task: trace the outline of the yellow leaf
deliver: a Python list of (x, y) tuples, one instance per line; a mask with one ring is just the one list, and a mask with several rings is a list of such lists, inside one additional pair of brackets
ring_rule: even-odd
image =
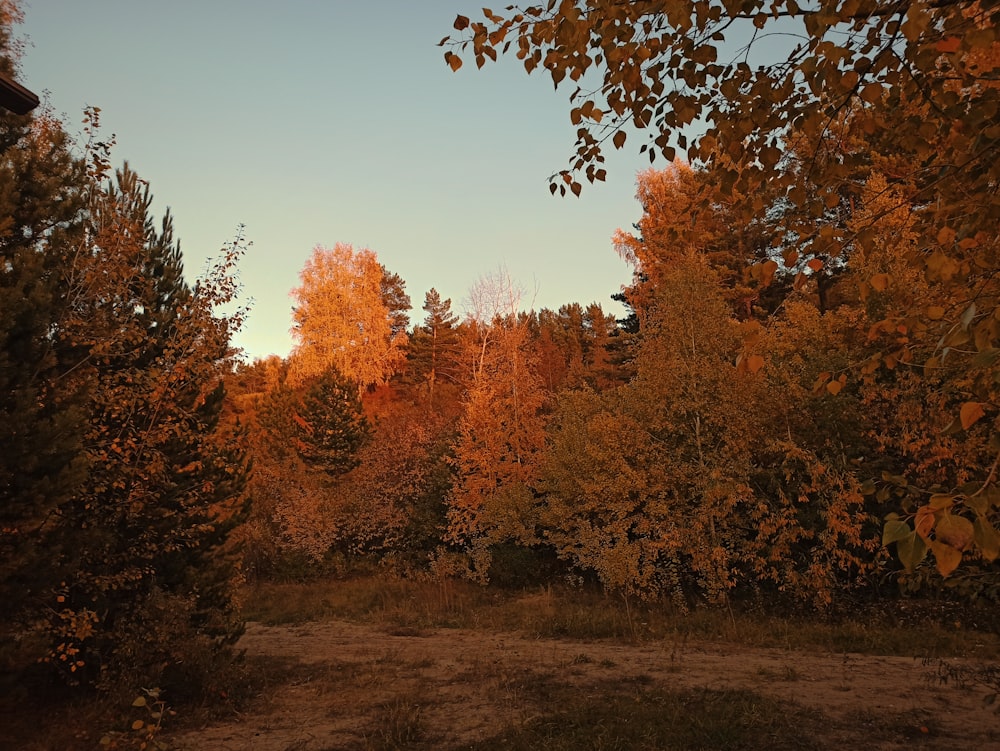
[(931, 508), (936, 510), (941, 509), (948, 508), (954, 505), (954, 498), (952, 494), (941, 493), (943, 494), (936, 494), (932, 495), (928, 504)]
[(928, 506), (925, 506), (918, 509), (915, 519), (915, 532), (922, 538), (929, 541), (929, 537), (930, 533), (934, 528), (936, 521), (935, 510)]
[(831, 376), (831, 372), (825, 371), (818, 374), (817, 378), (813, 385), (813, 394), (818, 396), (821, 393), (824, 386), (829, 380)]
[(139, 719), (141, 720), (136, 720), (132, 723), (131, 728), (133, 730), (139, 730), (143, 728), (145, 724), (143, 720)]
[(937, 524), (935, 530), (935, 539), (960, 551), (966, 550), (973, 542), (975, 535), (973, 524), (966, 518), (945, 512)]
[(838, 380), (834, 381), (831, 381), (826, 384), (826, 388), (828, 392), (832, 395), (837, 395), (841, 391), (843, 387), (843, 383)]
[(945, 308), (941, 306), (935, 306), (929, 306), (926, 310), (927, 317), (932, 320), (939, 320), (944, 317), (945, 312)]
[(756, 373), (764, 366), (765, 362), (764, 358), (759, 355), (755, 354), (749, 356), (746, 361), (748, 369), (750, 373)]
[(770, 285), (778, 268), (778, 264), (773, 260), (765, 261), (760, 268), (760, 277), (762, 286), (766, 287)]
[(960, 414), (960, 418), (963, 430), (967, 430), (981, 418), (986, 414), (981, 403), (977, 402), (967, 402), (961, 406)]

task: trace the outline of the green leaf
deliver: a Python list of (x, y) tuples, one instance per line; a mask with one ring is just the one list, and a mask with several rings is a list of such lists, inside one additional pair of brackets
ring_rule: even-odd
[(912, 572), (916, 567), (926, 556), (927, 548), (923, 540), (914, 532), (905, 538), (897, 542), (897, 554), (902, 564), (907, 571)]
[(883, 532), (882, 545), (887, 546), (892, 543), (902, 540), (914, 533), (907, 523), (899, 520), (888, 520), (885, 525)]

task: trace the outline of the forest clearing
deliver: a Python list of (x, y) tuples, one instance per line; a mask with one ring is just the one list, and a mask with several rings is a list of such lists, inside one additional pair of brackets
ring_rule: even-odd
[[(148, 181), (126, 161), (114, 168), (116, 136), (101, 129), (101, 108), (87, 105), (80, 131), (33, 95), (0, 116), (0, 725), (10, 749), (365, 751), (381, 749), (1000, 749), (994, 706), (1000, 677), (1000, 3), (975, 0), (898, 2), (763, 0), (552, 0), (541, 6), (456, 17), (436, 62), (444, 73), (512, 54), (527, 71), (580, 84), (569, 97), (576, 152), (548, 186), (568, 201), (606, 178), (603, 152), (649, 135), (638, 151), (666, 163), (635, 175), (639, 220), (610, 238), (630, 280), (609, 294), (621, 317), (586, 299), (537, 308), (503, 266), (473, 281), (460, 305), (430, 286), (417, 313), (404, 279), (370, 248), (331, 238), (312, 247), (290, 292), (291, 350), (253, 360), (233, 342), (253, 319), (240, 277), (252, 244), (242, 224), (196, 279), (188, 276), (169, 208), (159, 217)], [(14, 91), (25, 44), (12, 31), (24, 14), (18, 0), (0, 0), (0, 89)], [(559, 237), (538, 249), (561, 254), (568, 273), (579, 261)], [(755, 62), (763, 40), (786, 45), (775, 62)]]
[[(383, 749), (762, 749), (1000, 749), (1000, 718), (984, 702), (985, 688), (936, 680), (937, 663), (912, 656), (884, 655), (892, 634), (864, 633), (858, 625), (811, 637), (795, 632), (806, 625), (793, 618), (783, 636), (776, 619), (741, 617), (738, 622), (692, 614), (688, 626), (694, 633), (682, 633), (684, 617), (670, 618), (671, 633), (650, 633), (667, 625), (650, 610), (639, 610), (638, 638), (631, 638), (622, 604), (586, 596), (572, 608), (573, 592), (556, 594), (550, 589), (481, 598), (457, 588), (450, 594), (437, 586), (356, 584), (347, 587), (350, 596), (306, 597), (326, 602), (313, 620), (283, 624), (252, 623), (239, 643), (252, 669), (267, 672), (266, 687), (240, 714), (163, 736), (176, 751), (215, 749), (222, 751), (317, 751)], [(374, 585), (378, 606), (368, 614), (357, 611), (357, 591)], [(1000, 639), (950, 626), (958, 637), (1000, 648)], [(928, 654), (940, 647), (916, 643), (932, 631), (897, 632), (914, 639), (913, 648)], [(288, 607), (297, 598), (279, 586), (268, 597)], [(830, 648), (807, 645), (809, 638), (830, 639)], [(950, 657), (952, 667), (983, 664)], [(329, 593), (337, 583), (317, 584), (315, 588)], [(475, 628), (427, 624), (479, 623)], [(849, 650), (832, 648), (839, 637)], [(580, 637), (587, 632), (621, 635)], [(751, 646), (753, 642), (786, 646)], [(270, 620), (278, 613), (261, 611)]]

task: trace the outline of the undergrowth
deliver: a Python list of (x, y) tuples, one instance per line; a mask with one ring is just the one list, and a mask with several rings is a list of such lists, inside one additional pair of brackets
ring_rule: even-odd
[(246, 619), (272, 625), (339, 619), (379, 624), (396, 632), (417, 633), (422, 629), (459, 628), (515, 631), (538, 638), (564, 638), (582, 640), (613, 639), (632, 643), (657, 640), (689, 640), (722, 641), (743, 646), (920, 657), (974, 657), (985, 661), (1000, 658), (1000, 636), (966, 627), (959, 619), (936, 617), (930, 605), (921, 617), (919, 605), (909, 602), (903, 611), (884, 606), (856, 609), (852, 615), (767, 613), (758, 606), (752, 609), (700, 607), (681, 611), (668, 602), (636, 602), (586, 589), (552, 586), (522, 590), (497, 590), (455, 580), (437, 581), (369, 577), (304, 583), (260, 583), (243, 593)]

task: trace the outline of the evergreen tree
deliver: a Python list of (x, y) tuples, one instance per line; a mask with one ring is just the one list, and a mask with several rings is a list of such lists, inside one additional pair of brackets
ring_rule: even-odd
[(422, 308), (426, 314), (423, 324), (413, 332), (409, 352), (410, 382), (426, 385), (428, 402), (432, 410), (439, 408), (441, 385), (453, 385), (458, 381), (457, 364), (460, 338), (457, 326), (460, 318), (451, 311), (451, 299), (442, 300), (437, 290), (432, 287), (425, 295), (425, 300)]
[(87, 350), (86, 366), (93, 378), (86, 443), (89, 474), (71, 501), (60, 507), (50, 553), (56, 581), (61, 583), (50, 620), (53, 662), (100, 684), (125, 675), (137, 680), (155, 680), (165, 665), (176, 664), (190, 641), (227, 640), (239, 633), (227, 587), (228, 568), (221, 554), (226, 537), (238, 520), (244, 468), (242, 456), (215, 433), (223, 399), (222, 377), (228, 367), (229, 335), (240, 318), (217, 318), (213, 308), (232, 300), (235, 290), (230, 270), (243, 249), (239, 239), (204, 281), (192, 288), (184, 282), (179, 245), (174, 241), (169, 214), (157, 232), (150, 217), (150, 189), (126, 165), (113, 180), (94, 185), (88, 226), (89, 242), (77, 271), (82, 291), (66, 324), (66, 334), (76, 347)]
[(308, 466), (334, 476), (347, 472), (357, 464), (356, 454), (368, 438), (370, 431), (369, 424), (363, 413), (356, 385), (342, 376), (334, 369), (330, 369), (310, 384), (292, 418), (292, 433), (298, 453)]
[(411, 304), (410, 298), (405, 289), (405, 281), (397, 274), (388, 270), (385, 266), (381, 264), (382, 276), (381, 286), (383, 303), (388, 311), (391, 335), (395, 339), (401, 337), (405, 339), (406, 332), (409, 326), (409, 311)]
[[(86, 471), (81, 449), (85, 420), (84, 398), (87, 384), (85, 373), (74, 368), (78, 354), (66, 345), (62, 329), (70, 290), (70, 268), (82, 234), (83, 165), (70, 154), (70, 142), (59, 122), (46, 112), (20, 117), (0, 109), (0, 596), (5, 604), (2, 621), (22, 617), (39, 592), (38, 571), (48, 556), (44, 537), (51, 528), (50, 514), (70, 497)], [(16, 9), (5, 3), (0, 6), (0, 71), (11, 76), (15, 68), (10, 49), (10, 22)]]

